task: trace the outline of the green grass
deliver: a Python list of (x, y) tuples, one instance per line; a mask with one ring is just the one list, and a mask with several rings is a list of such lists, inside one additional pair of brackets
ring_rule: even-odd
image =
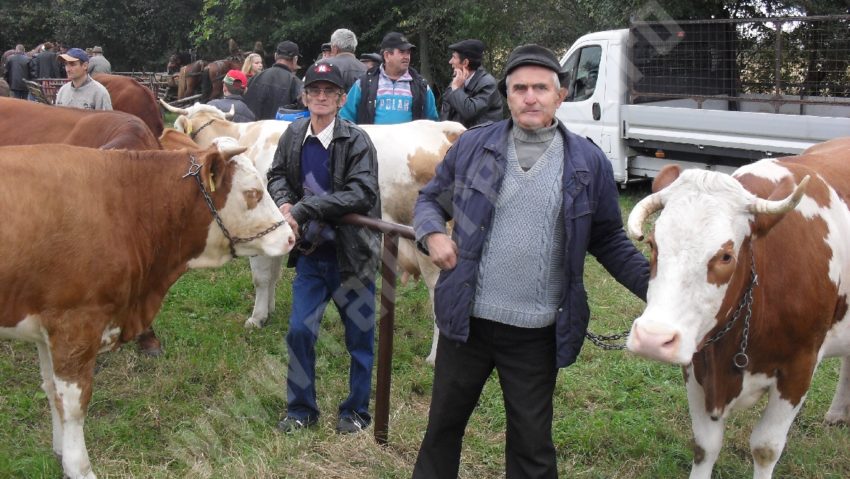
[[(286, 270), (278, 290), (277, 310), (263, 330), (243, 330), (242, 323), (251, 311), (253, 291), (247, 260), (240, 259), (218, 270), (191, 271), (172, 288), (155, 324), (167, 352), (163, 358), (153, 359), (139, 357), (133, 344), (99, 357), (94, 395), (86, 424), (86, 440), (98, 478), (408, 478), (426, 425), (433, 370), (423, 361), (429, 350), (432, 328), (427, 312), (427, 291), (420, 283), (398, 287), (389, 443), (386, 447), (376, 445), (370, 433), (352, 437), (334, 434), (336, 405), (347, 395), (347, 360), (339, 318), (332, 306), (323, 322), (318, 349), (318, 395), (323, 414), (319, 428), (295, 435), (279, 435), (273, 428), (285, 409), (286, 352), (283, 341), (290, 304), (291, 271)], [(555, 397), (555, 436), (561, 478), (685, 478), (690, 468), (690, 424), (681, 370), (616, 352), (604, 351), (588, 343), (576, 364), (560, 372)], [(34, 345), (3, 341), (0, 350), (0, 478), (61, 478), (61, 468), (52, 453), (50, 417), (38, 370)], [(789, 442), (776, 471), (775, 478), (850, 478), (850, 433), (846, 427), (827, 427), (822, 422), (837, 381), (837, 360), (828, 360), (819, 368), (808, 400), (791, 431)], [(490, 380), (467, 430), (460, 477), (481, 479), (503, 476), (504, 409), (497, 383)], [(643, 304), (615, 282), (590, 258), (586, 278), (593, 316), (590, 329), (598, 333), (622, 332), (641, 311)], [(739, 478), (752, 476), (748, 434), (758, 417), (755, 409), (734, 414), (727, 425), (725, 445), (714, 473), (714, 478)], [(625, 208), (633, 206), (637, 195), (631, 192), (621, 200)]]

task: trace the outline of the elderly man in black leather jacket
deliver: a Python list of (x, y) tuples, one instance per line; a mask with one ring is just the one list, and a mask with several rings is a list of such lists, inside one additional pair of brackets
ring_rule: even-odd
[(380, 258), (380, 233), (357, 226), (338, 223), (343, 214), (355, 213), (380, 219), (377, 157), (375, 148), (365, 131), (336, 115), (346, 99), (342, 74), (331, 58), (310, 66), (307, 70), (302, 98), (311, 116), (293, 122), (282, 136), (269, 173), (268, 190), (300, 241), (289, 255), (288, 266), (297, 268), (293, 286), (293, 304), (286, 341), (289, 353), (287, 380), (287, 415), (277, 426), (282, 431), (288, 433), (316, 425), (319, 417), (315, 386), (315, 345), (323, 312), (329, 301), (333, 299), (345, 327), (345, 343), (351, 358), (349, 397), (339, 405), (337, 433), (357, 433), (372, 423), (369, 412), (375, 317), (375, 276)]
[(448, 47), (452, 52), (452, 56), (449, 62), (453, 69), (453, 79), (447, 90), (443, 94), (441, 103), (440, 120), (458, 121), (468, 128), (478, 125), (504, 120), (502, 97), (497, 90), (497, 80), (481, 66), (485, 46), (482, 41), (475, 39), (468, 39), (453, 44)]

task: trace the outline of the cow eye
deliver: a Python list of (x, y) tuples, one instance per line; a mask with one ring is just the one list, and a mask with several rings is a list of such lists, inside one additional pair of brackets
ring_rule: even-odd
[(733, 256), (732, 255), (728, 253), (724, 253), (721, 257), (720, 259), (722, 263), (728, 263), (732, 261), (733, 260)]

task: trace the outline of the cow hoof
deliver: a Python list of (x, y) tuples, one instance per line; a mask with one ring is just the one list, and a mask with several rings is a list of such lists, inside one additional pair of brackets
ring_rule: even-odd
[(152, 358), (156, 358), (161, 356), (165, 353), (159, 344), (149, 347), (143, 348), (141, 346), (139, 350), (142, 355)]
[(265, 320), (258, 319), (253, 317), (250, 317), (245, 321), (244, 326), (245, 328), (249, 329), (258, 328), (256, 329), (263, 328), (265, 324)]
[(429, 365), (434, 366), (435, 364), (436, 355), (434, 354), (430, 355), (426, 358), (426, 361)]
[(850, 425), (850, 421), (848, 421), (847, 415), (839, 413), (829, 412), (825, 415), (825, 422), (829, 425)]

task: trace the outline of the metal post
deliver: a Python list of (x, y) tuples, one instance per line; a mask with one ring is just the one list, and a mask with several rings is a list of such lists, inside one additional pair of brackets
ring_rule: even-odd
[(378, 359), (374, 425), (374, 435), (377, 443), (384, 446), (388, 443), (390, 399), (393, 346), (393, 337), (395, 314), (395, 291), (397, 275), (398, 237), (414, 240), (415, 236), (412, 227), (391, 223), (376, 219), (354, 214), (349, 214), (342, 217), (342, 222), (361, 226), (384, 233), (381, 274), (382, 279), (381, 294), (381, 305), (379, 319)]
[(395, 300), (396, 272), (398, 248), (398, 236), (394, 234), (385, 234), (381, 270), (382, 279), (378, 353), (377, 378), (375, 408), (374, 434), (376, 442), (381, 445), (386, 445), (388, 441), (390, 392), (393, 348), (393, 337), (395, 314)]

